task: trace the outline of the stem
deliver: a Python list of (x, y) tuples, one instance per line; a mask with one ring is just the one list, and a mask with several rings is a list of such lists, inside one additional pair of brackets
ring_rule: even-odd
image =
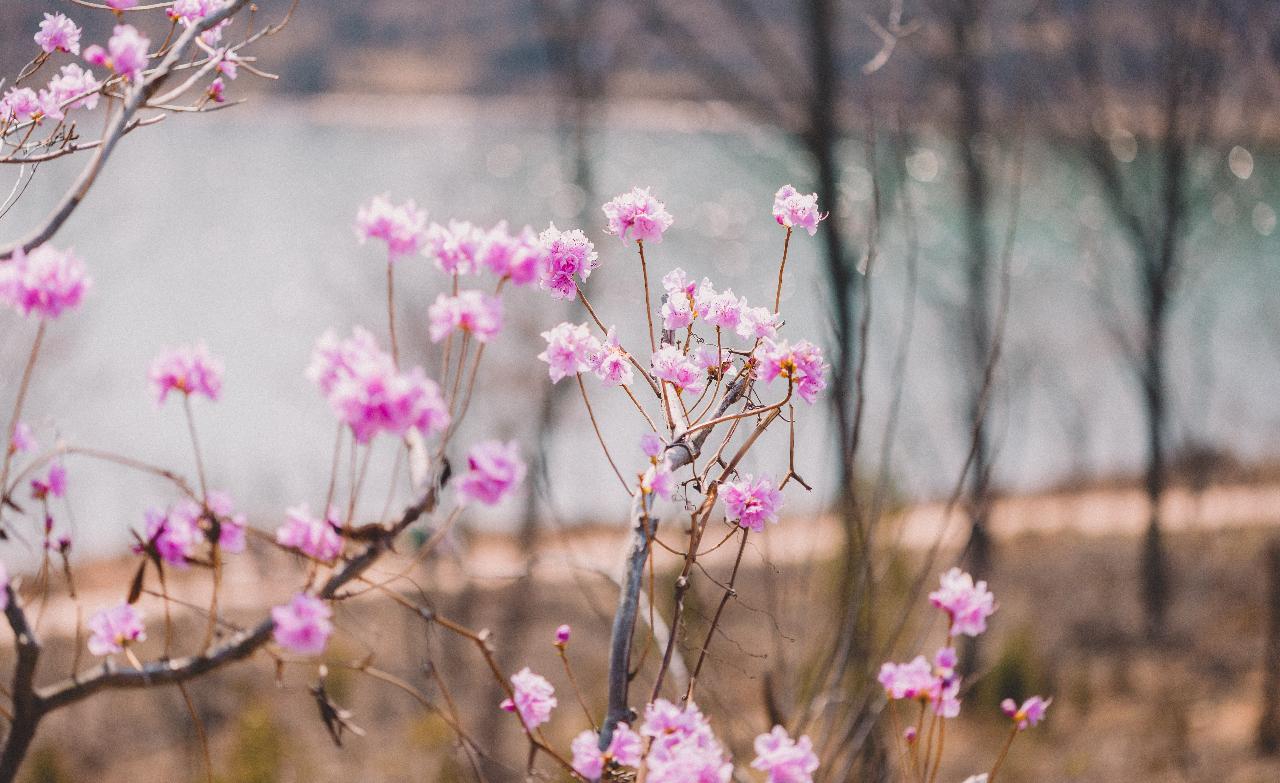
[(201, 503), (207, 505), (207, 488), (204, 469), (191, 406), (189, 394), (184, 393), (183, 398), (184, 411), (195, 456), (195, 460), (201, 493)]
[(395, 322), (394, 285), (394, 263), (388, 260), (387, 269), (387, 304), (389, 335), (392, 359), (395, 366), (399, 368), (399, 358), (397, 336)]
[(651, 347), (651, 351), (656, 352), (657, 348), (653, 320), (652, 316), (653, 310), (651, 305), (650, 292), (643, 241), (637, 239), (637, 243), (641, 265), (645, 296), (645, 310), (648, 326), (648, 331)]
[(574, 691), (576, 697), (593, 731), (598, 731), (598, 725), (591, 713), (576, 679), (572, 671), (566, 652), (563, 647), (557, 646), (558, 653), (563, 663), (566, 674)]
[(3, 466), (0, 470), (0, 494), (7, 494), (7, 481), (14, 453), (13, 442), (16, 431), (39, 351), (42, 344), (46, 328), (46, 321), (41, 318), (33, 344), (24, 369), (12, 416), (9, 423), (6, 440), (3, 445), (4, 457)]
[(712, 639), (716, 631), (721, 617), (730, 598), (737, 596), (734, 586), (748, 539), (749, 529), (743, 528), (741, 540), (729, 581), (708, 631), (684, 697), (684, 702), (688, 702), (692, 699), (698, 677), (709, 650)]
[(591, 405), (580, 373), (575, 377), (597, 438), (610, 465), (626, 493), (630, 494), (631, 490), (627, 482), (617, 467), (604, 441)]
[(1015, 724), (1008, 737), (988, 776), (988, 783), (994, 783), (997, 774), (1006, 758), (1012, 744), (1018, 733), (1017, 725)]
[(777, 286), (775, 296), (775, 313), (779, 312), (780, 306), (780, 297), (785, 267), (788, 255), (789, 243), (792, 233), (792, 228), (788, 227), (785, 235), (783, 252), (778, 274)]

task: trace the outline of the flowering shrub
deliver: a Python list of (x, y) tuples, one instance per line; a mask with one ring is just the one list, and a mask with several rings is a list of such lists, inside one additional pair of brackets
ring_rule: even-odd
[[(752, 759), (735, 759), (694, 697), (749, 539), (778, 523), (786, 488), (804, 484), (794, 465), (794, 423), (823, 393), (829, 368), (818, 345), (787, 331), (779, 306), (790, 241), (796, 228), (815, 236), (824, 218), (816, 197), (787, 185), (774, 196), (773, 215), (783, 232), (776, 284), (752, 296), (773, 296), (772, 308), (673, 267), (652, 286), (646, 244), (657, 245), (677, 221), (647, 188), (636, 188), (604, 204), (604, 231), (623, 243), (624, 253), (604, 259), (584, 229), (484, 227), (456, 219), (433, 223), (415, 203), (376, 195), (354, 212), (355, 239), (385, 251), (386, 325), (329, 329), (317, 338), (304, 375), (327, 405), (337, 431), (333, 464), (323, 499), (288, 498), (275, 533), (254, 541), (290, 553), (298, 566), (296, 586), (254, 625), (229, 632), (218, 608), (224, 560), (248, 550), (249, 523), (226, 492), (213, 488), (198, 436), (198, 411), (219, 401), (225, 383), (242, 383), (203, 342), (160, 352), (149, 368), (132, 368), (159, 406), (180, 399), (197, 481), (193, 487), (177, 470), (61, 442), (40, 452), (38, 433), (22, 419), (45, 332), (92, 294), (84, 260), (49, 242), (83, 195), (75, 194), (29, 237), (0, 253), (0, 303), (37, 325), (7, 428), (0, 477), (0, 534), (33, 517), (44, 534), (43, 558), (60, 557), (72, 598), (71, 541), (48, 503), (66, 494), (68, 458), (96, 459), (163, 478), (172, 496), (160, 507), (139, 510), (134, 532), (137, 567), (124, 601), (95, 611), (85, 623), (88, 652), (105, 660), (62, 681), (37, 684), (38, 644), (25, 610), (37, 597), (0, 571), (0, 599), (17, 644), (9, 733), (0, 756), (0, 783), (13, 780), (44, 715), (106, 689), (178, 684), (257, 653), (313, 671), (322, 714), (336, 736), (350, 716), (325, 695), (326, 654), (339, 627), (333, 606), (354, 596), (357, 583), (388, 593), (423, 620), (475, 646), (506, 695), (497, 707), (514, 714), (530, 747), (530, 768), (542, 756), (577, 780), (613, 779), (631, 769), (652, 783), (726, 783), (740, 773), (779, 783), (811, 782), (821, 766), (813, 741), (780, 725), (759, 727)], [(608, 649), (607, 710), (598, 722), (578, 692), (586, 724), (565, 749), (547, 740), (543, 727), (567, 721), (551, 680), (527, 667), (507, 677), (497, 664), (488, 633), (474, 631), (364, 575), (410, 529), (424, 522), (418, 559), (427, 556), (470, 505), (503, 503), (527, 478), (521, 443), (491, 439), (462, 443), (458, 434), (478, 384), (486, 347), (504, 333), (503, 297), (535, 283), (540, 290), (520, 294), (579, 301), (588, 320), (546, 325), (544, 350), (527, 362), (543, 362), (550, 382), (573, 380), (604, 456), (629, 499), (626, 563)], [(268, 27), (233, 45), (223, 41), (227, 25), (246, 0), (181, 0), (162, 6), (172, 34), (159, 46), (126, 19), (158, 8), (108, 0), (119, 19), (108, 42), (84, 45), (83, 59), (103, 76), (66, 63), (43, 90), (12, 86), (0, 102), (0, 157), (15, 161), (45, 160), (80, 151), (63, 127), (69, 111), (92, 111), (101, 97), (113, 108), (81, 184), (87, 188), (115, 141), (138, 125), (138, 108), (164, 109), (200, 84), (205, 90), (188, 109), (198, 111), (225, 100), (226, 82), (250, 62), (243, 47), (281, 26)], [(984, 584), (953, 570), (930, 598), (948, 617), (947, 643), (933, 659), (885, 665), (879, 677), (891, 704), (906, 700), (921, 704), (919, 724), (906, 729), (903, 771), (926, 780), (941, 756), (944, 722), (960, 711), (954, 637), (981, 634), (996, 605)], [(680, 508), (689, 521), (684, 543), (661, 545), (680, 555), (682, 568), (671, 584), (674, 611), (650, 695), (633, 697), (631, 652), (645, 574), (663, 517)], [(734, 568), (690, 673), (673, 671), (687, 589), (702, 554), (735, 540)], [(436, 265), (441, 289), (412, 319), (443, 355), (436, 377), (402, 357), (396, 330), (408, 320), (395, 311), (395, 269), (423, 257)], [(629, 261), (633, 249), (643, 282), (644, 335), (633, 342), (596, 312), (581, 285)], [(374, 452), (393, 453), (410, 466), (412, 501), (395, 513), (359, 519), (366, 469)], [(173, 640), (166, 577), (174, 568), (209, 574), (208, 630), (201, 640)], [(645, 430), (638, 447), (614, 455), (601, 434), (587, 388), (626, 397)], [(33, 77), (51, 57), (81, 53), (82, 31), (71, 18), (47, 14), (33, 38), (39, 50), (18, 81)], [(780, 421), (788, 425), (791, 445), (773, 473), (747, 474), (742, 461)], [(1042, 720), (1048, 700), (1004, 705), (1015, 735)], [(573, 689), (578, 689), (567, 654), (572, 629), (562, 624), (553, 641)], [(164, 653), (144, 662), (148, 624), (164, 623)], [(186, 80), (166, 93), (161, 88), (181, 61)], [(343, 453), (353, 468), (345, 483), (338, 468)], [(367, 661), (350, 667), (374, 674)]]

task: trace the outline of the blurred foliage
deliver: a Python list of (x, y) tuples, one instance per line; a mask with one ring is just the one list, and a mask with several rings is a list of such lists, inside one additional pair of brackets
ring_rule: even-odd
[(51, 746), (43, 746), (34, 751), (27, 762), (27, 774), (23, 779), (23, 783), (71, 783), (75, 780), (65, 768), (60, 751)]
[(235, 727), (235, 738), (226, 776), (220, 779), (220, 783), (275, 783), (280, 780), (283, 757), (283, 733), (267, 706), (260, 702), (250, 705), (241, 713)]
[(1009, 698), (1020, 704), (1027, 698), (1038, 693), (1050, 692), (1046, 687), (1045, 667), (1037, 653), (1033, 634), (1029, 628), (1023, 626), (1005, 638), (991, 667), (975, 684), (967, 700), (972, 715), (998, 715), (1000, 702), (1004, 699)]

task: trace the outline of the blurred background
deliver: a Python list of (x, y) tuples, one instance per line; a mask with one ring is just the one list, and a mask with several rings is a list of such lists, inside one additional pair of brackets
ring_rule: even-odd
[[(603, 260), (586, 289), (602, 318), (637, 339), (644, 330), (633, 249), (604, 234), (599, 204), (634, 185), (651, 186), (677, 220), (648, 261), (658, 276), (677, 265), (761, 304), (769, 296), (783, 238), (768, 209), (779, 184), (816, 192), (831, 215), (816, 237), (794, 237), (782, 302), (788, 333), (822, 342), (834, 369), (827, 400), (800, 413), (797, 466), (814, 491), (788, 493), (787, 517), (749, 557), (750, 577), (726, 625), (714, 690), (731, 744), (747, 757), (751, 726), (816, 710), (826, 722), (828, 780), (880, 779), (889, 745), (869, 681), (883, 656), (910, 657), (928, 633), (920, 584), (956, 561), (989, 580), (1002, 605), (991, 638), (971, 653), (968, 717), (942, 780), (980, 772), (1001, 739), (996, 696), (1053, 692), (1051, 721), (1006, 767), (1007, 781), (1268, 781), (1280, 779), (1280, 621), (1280, 556), (1265, 556), (1280, 514), (1280, 179), (1280, 6), (1266, 0), (655, 0), (639, 3), (580, 0), (302, 0), (288, 28), (253, 50), (270, 81), (244, 72), (227, 93), (246, 104), (206, 116), (177, 114), (126, 139), (85, 204), (57, 238), (83, 254), (96, 284), (83, 311), (52, 329), (27, 416), (45, 442), (59, 437), (189, 471), (191, 457), (180, 412), (155, 408), (146, 391), (146, 367), (161, 348), (202, 338), (227, 361), (225, 399), (197, 411), (212, 484), (230, 490), (257, 526), (274, 528), (287, 506), (321, 497), (329, 472), (333, 436), (324, 402), (302, 375), (317, 335), (384, 320), (382, 256), (351, 233), (356, 207), (378, 192), (416, 200), (432, 218), (585, 228)], [(588, 646), (603, 645), (613, 587), (580, 563), (612, 564), (624, 535), (624, 498), (598, 490), (612, 480), (576, 399), (544, 381), (538, 332), (583, 314), (534, 290), (510, 298), (507, 331), (488, 365), (463, 440), (518, 437), (536, 461), (526, 497), (475, 517), (430, 575), (446, 601), (509, 640), (538, 640), (543, 670), (558, 666), (543, 636), (572, 616)], [(409, 700), (347, 685), (370, 736), (333, 750), (304, 696), (283, 697), (263, 671), (193, 688), (212, 732), (222, 780), (472, 779), (446, 728)], [(34, 780), (200, 780), (197, 742), (177, 695), (158, 717), (147, 694), (99, 700), (79, 714), (103, 717), (125, 704), (138, 725), (113, 725), (71, 747), (51, 740), (83, 720), (48, 731)], [(72, 462), (69, 519), (77, 557), (107, 588), (146, 506), (169, 502), (162, 484)], [(13, 240), (42, 217), (77, 174), (80, 157), (0, 173), (23, 196), (0, 216), (0, 242)], [(441, 286), (430, 264), (405, 261), (398, 294), (412, 352), (433, 368), (424, 310)], [(15, 74), (35, 53), (31, 38), (48, 3), (0, 4), (0, 73)], [(419, 679), (423, 629), (392, 614), (372, 636)], [(486, 707), (499, 698), (464, 662), (445, 657), (484, 733), (511, 740)], [(641, 430), (626, 400), (599, 397), (606, 441), (632, 444)], [(0, 367), (19, 367), (33, 337), (30, 326), (10, 317), (0, 327)], [(95, 42), (109, 35), (110, 17), (61, 3)], [(490, 780), (508, 778), (520, 746), (485, 762)], [(159, 739), (126, 761), (112, 751), (142, 734)], [(271, 559), (244, 565), (246, 585), (273, 572)], [(762, 451), (748, 468), (781, 473), (775, 452)], [(281, 17), (289, 3), (263, 0), (258, 23)], [(18, 378), (0, 375), (0, 404), (10, 406)], [(847, 695), (847, 708), (811, 707), (835, 691)], [(840, 660), (816, 663), (835, 638)], [(389, 481), (391, 455), (373, 473)]]

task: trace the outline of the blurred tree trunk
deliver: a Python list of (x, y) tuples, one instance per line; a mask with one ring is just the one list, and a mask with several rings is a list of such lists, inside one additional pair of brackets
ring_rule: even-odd
[(1267, 625), (1263, 664), (1262, 713), (1256, 741), (1259, 754), (1274, 755), (1280, 751), (1280, 541), (1273, 540), (1267, 548), (1264, 565), (1267, 585), (1266, 604)]
[[(1208, 1), (1163, 0), (1150, 4), (1151, 29), (1160, 31), (1153, 51), (1143, 51), (1133, 42), (1115, 39), (1120, 34), (1099, 24), (1095, 12), (1106, 7), (1088, 1), (1081, 7), (1091, 23), (1077, 35), (1075, 55), (1084, 87), (1084, 108), (1075, 110), (1084, 123), (1072, 132), (1080, 141), (1084, 158), (1099, 185), (1106, 202), (1133, 251), (1137, 263), (1136, 292), (1139, 307), (1137, 336), (1125, 347), (1138, 379), (1145, 422), (1146, 457), (1144, 484), (1150, 515), (1138, 564), (1144, 630), (1149, 640), (1164, 636), (1173, 587), (1161, 523), (1161, 507), (1167, 483), (1167, 435), (1170, 417), (1167, 360), (1169, 319), (1186, 262), (1184, 246), (1191, 222), (1191, 153), (1217, 142), (1214, 128), (1227, 43), (1227, 9)], [(1109, 101), (1112, 79), (1133, 79), (1132, 74), (1104, 75), (1104, 44), (1109, 40), (1132, 63), (1142, 62), (1139, 56), (1148, 56), (1155, 93), (1149, 97), (1157, 125), (1137, 145), (1150, 169), (1136, 163), (1122, 169), (1111, 143), (1113, 131), (1130, 132), (1112, 117), (1141, 116)]]

